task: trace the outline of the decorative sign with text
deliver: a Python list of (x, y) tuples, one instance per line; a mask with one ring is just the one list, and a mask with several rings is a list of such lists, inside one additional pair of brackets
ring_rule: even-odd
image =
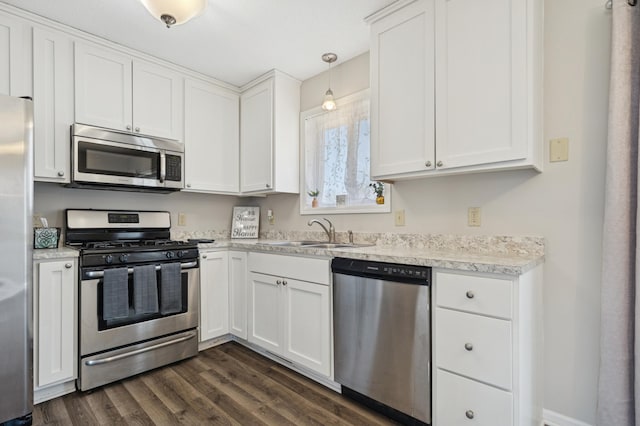
[(231, 238), (245, 238), (254, 239), (259, 237), (259, 207), (234, 207), (233, 212)]

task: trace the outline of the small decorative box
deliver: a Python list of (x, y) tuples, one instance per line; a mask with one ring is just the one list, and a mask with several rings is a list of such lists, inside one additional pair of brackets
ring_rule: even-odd
[(60, 236), (61, 228), (46, 227), (42, 227), (38, 228), (34, 228), (34, 249), (53, 248), (57, 248)]

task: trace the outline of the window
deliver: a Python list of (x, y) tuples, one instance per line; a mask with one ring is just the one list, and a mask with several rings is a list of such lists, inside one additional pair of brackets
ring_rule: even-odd
[(390, 185), (384, 184), (384, 203), (378, 204), (375, 190), (370, 185), (370, 161), (369, 90), (337, 100), (338, 107), (335, 111), (325, 112), (320, 107), (301, 113), (302, 145), (303, 145), (302, 174), (300, 208), (301, 214), (338, 213), (369, 213), (390, 211)]

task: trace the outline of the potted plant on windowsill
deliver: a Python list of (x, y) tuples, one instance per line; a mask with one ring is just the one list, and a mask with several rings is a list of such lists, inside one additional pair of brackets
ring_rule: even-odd
[(312, 208), (316, 208), (318, 206), (318, 202), (317, 197), (319, 195), (319, 191), (317, 188), (313, 191), (308, 191), (307, 193), (311, 198), (312, 196), (312, 200), (311, 204)]
[(379, 204), (384, 204), (385, 200), (384, 199), (384, 185), (382, 182), (376, 181), (377, 182), (370, 183), (369, 186), (372, 187), (376, 195), (376, 203)]

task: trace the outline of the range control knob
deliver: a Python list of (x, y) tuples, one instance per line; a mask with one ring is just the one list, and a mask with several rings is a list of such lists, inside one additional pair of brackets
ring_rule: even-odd
[(173, 258), (175, 255), (175, 253), (170, 251), (166, 252), (166, 257), (169, 259)]
[(129, 255), (127, 254), (121, 254), (119, 257), (120, 262), (123, 263), (127, 262)]
[(105, 263), (108, 264), (112, 264), (113, 262), (113, 256), (110, 254), (105, 257)]
[(177, 253), (177, 257), (180, 258), (182, 258), (184, 256), (185, 252), (186, 251), (178, 251)]

